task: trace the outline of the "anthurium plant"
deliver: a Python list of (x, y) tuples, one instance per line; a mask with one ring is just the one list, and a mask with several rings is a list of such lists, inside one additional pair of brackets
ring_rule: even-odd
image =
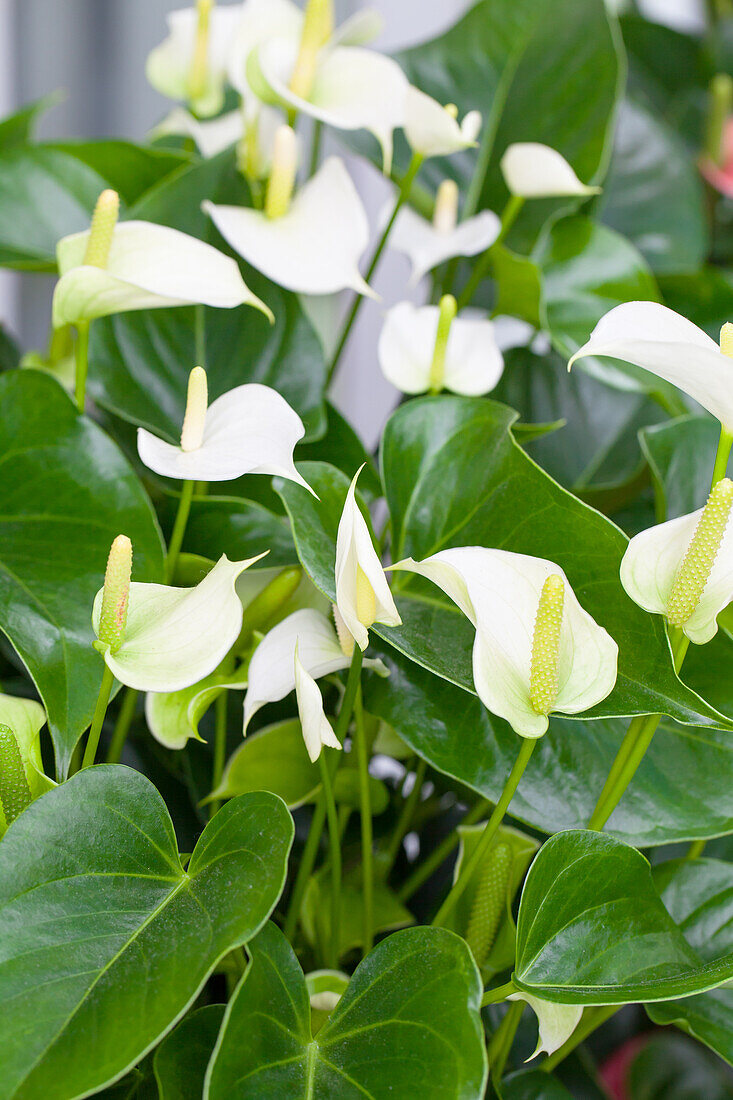
[[(203, 0), (171, 14), (141, 73), (171, 104), (145, 141), (35, 141), (39, 102), (0, 122), (0, 266), (57, 277), (48, 301), (48, 347), (22, 349), (8, 319), (0, 344), (0, 1100), (483, 1100), (631, 1099), (733, 1096), (733, 434), (733, 7), (717, 0), (696, 32), (675, 30), (604, 0), (477, 0), (439, 37), (392, 56), (376, 48), (381, 21), (368, 10), (340, 23), (331, 0)], [(348, 396), (357, 371), (360, 391), (392, 394), (379, 439), (363, 440), (363, 410)], [(393, 268), (388, 298), (381, 265)]]

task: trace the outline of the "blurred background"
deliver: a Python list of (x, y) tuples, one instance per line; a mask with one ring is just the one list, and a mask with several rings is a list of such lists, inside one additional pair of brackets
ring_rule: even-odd
[[(166, 13), (180, 5), (171, 0), (0, 0), (0, 118), (26, 103), (57, 90), (63, 95), (56, 107), (42, 117), (37, 133), (40, 139), (103, 137), (113, 136), (141, 140), (172, 106), (148, 85), (144, 73), (147, 54), (166, 34)], [(379, 372), (359, 369), (366, 357), (373, 357), (380, 311), (404, 295), (406, 268), (404, 258), (388, 254), (381, 264), (375, 283), (384, 303), (365, 302), (342, 369), (336, 400), (370, 443), (378, 438), (382, 423), (396, 400), (396, 393)], [(453, 23), (471, 4), (471, 0), (335, 0), (339, 21), (363, 7), (380, 10), (384, 18), (385, 30), (375, 46), (391, 51), (431, 38)], [(53, 280), (0, 270), (0, 316), (25, 347), (45, 345)], [(634, 6), (648, 18), (691, 32), (702, 25), (705, 0), (606, 0), (615, 11)], [(389, 192), (379, 173), (360, 160), (349, 158), (349, 165), (373, 225)]]

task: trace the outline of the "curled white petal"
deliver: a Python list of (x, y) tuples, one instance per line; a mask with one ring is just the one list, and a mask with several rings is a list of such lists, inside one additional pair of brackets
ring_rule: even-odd
[[(398, 215), (389, 238), (389, 247), (405, 254), (411, 262), (412, 270), (410, 285), (415, 286), (424, 275), (443, 262), (458, 256), (468, 257), (480, 254), (492, 245), (498, 236), (501, 226), (500, 219), (491, 211), (484, 211), (460, 223), (450, 232), (441, 232), (409, 207), (403, 207)], [(390, 202), (388, 217), (394, 207)]]
[(249, 99), (253, 94), (247, 78), (247, 66), (251, 53), (269, 39), (276, 38), (288, 39), (297, 47), (301, 37), (303, 22), (303, 11), (291, 0), (245, 0), (240, 11), (240, 18), (230, 46), (228, 62), (228, 73), (231, 84), (243, 96)]
[(301, 293), (314, 294), (330, 294), (348, 287), (368, 296), (375, 296), (359, 273), (358, 262), (368, 243), (369, 231), (365, 210), (341, 159), (332, 157), (327, 159), (316, 174), (295, 196), (287, 213), (280, 218), (270, 219), (262, 211), (205, 202), (202, 207), (211, 217), (219, 231), (231, 246), (251, 264), (278, 284)]
[[(264, 555), (233, 563), (224, 556), (195, 588), (185, 589), (156, 584), (133, 582), (130, 587), (128, 612), (123, 643), (114, 654), (108, 650), (103, 654), (107, 665), (120, 682), (137, 690), (157, 692), (172, 692), (180, 690), (205, 678), (218, 666), (236, 640), (242, 625), (243, 608), (234, 586), (238, 575)], [(93, 624), (96, 633), (98, 628), (102, 597), (101, 589), (94, 601)]]
[(586, 196), (599, 193), (602, 188), (583, 184), (565, 158), (556, 150), (542, 143), (529, 142), (512, 144), (506, 150), (501, 161), (501, 167), (507, 187), (513, 195), (525, 198), (537, 198), (559, 196)]
[[(402, 302), (388, 310), (378, 344), (378, 359), (383, 373), (388, 380), (404, 393), (415, 394), (425, 392), (430, 388), (430, 376), (440, 309), (436, 306), (417, 307), (408, 302)], [(484, 318), (457, 317), (451, 325), (446, 352), (443, 388), (459, 394), (472, 396), (487, 393), (497, 385), (503, 369), (503, 358), (497, 345), (492, 322)]]
[(477, 629), (472, 658), (475, 689), (488, 709), (507, 720), (519, 735), (530, 738), (542, 736), (548, 727), (548, 717), (536, 713), (529, 698), (534, 625), (543, 585), (549, 574), (559, 574), (565, 582), (564, 612), (559, 646), (558, 691), (552, 711), (568, 714), (582, 713), (609, 695), (616, 681), (618, 648), (615, 642), (580, 605), (560, 566), (544, 559), (483, 547), (464, 547), (441, 551), (419, 562), (409, 558), (391, 567), (415, 572), (433, 581), (460, 607)]
[(206, 158), (212, 157), (239, 141), (244, 131), (244, 118), (241, 110), (235, 109), (213, 119), (202, 121), (183, 108), (177, 106), (151, 132), (150, 136), (152, 140), (169, 135), (190, 137), (201, 154)]
[(338, 528), (336, 552), (335, 577), (338, 610), (345, 624), (362, 651), (368, 647), (368, 630), (359, 617), (358, 604), (359, 568), (373, 590), (375, 610), (373, 621), (392, 626), (400, 626), (402, 621), (396, 607), (381, 563), (373, 546), (368, 527), (356, 501), (355, 490), (361, 467), (350, 484)]
[(722, 354), (718, 345), (702, 329), (667, 307), (654, 302), (629, 302), (613, 308), (598, 322), (589, 339), (573, 356), (569, 365), (585, 356), (607, 356), (631, 363), (648, 371), (681, 389), (719, 419), (727, 431), (733, 431), (733, 360)]
[(145, 429), (139, 427), (137, 439), (139, 457), (146, 466), (162, 476), (183, 480), (222, 481), (234, 479), (248, 473), (282, 476), (299, 484), (312, 491), (295, 467), (293, 460), (294, 447), (304, 434), (304, 427), (300, 418), (281, 395), (270, 387), (257, 383), (248, 383), (237, 387), (216, 399), (206, 410), (202, 443), (198, 448), (188, 451), (162, 440)]
[[(665, 614), (676, 575), (688, 549), (703, 510), (699, 510), (652, 527), (638, 534), (631, 539), (621, 564), (620, 577), (625, 591), (639, 606), (653, 613)], [(733, 524), (729, 521), (705, 588), (694, 612), (682, 629), (694, 644), (705, 644), (717, 633), (717, 616), (733, 599)]]
[(424, 157), (445, 156), (473, 146), (481, 123), (480, 112), (470, 112), (464, 119), (462, 125), (438, 101), (411, 85), (407, 90), (406, 97), (404, 130), (412, 151)]
[(142, 221), (121, 222), (114, 230), (107, 267), (103, 269), (84, 264), (89, 230), (65, 237), (57, 244), (57, 259), (61, 277), (56, 285), (53, 301), (53, 321), (55, 327), (125, 311), (200, 303), (214, 307), (231, 308), (244, 304), (256, 306), (271, 317), (271, 312), (246, 286), (235, 261), (208, 244), (172, 228)]
[(560, 1048), (572, 1035), (579, 1023), (583, 1013), (583, 1005), (564, 1005), (550, 1002), (523, 992), (517, 992), (509, 995), (507, 999), (511, 1001), (523, 1001), (529, 1005), (537, 1016), (539, 1028), (538, 1046), (526, 1061), (530, 1061), (543, 1051), (549, 1055)]
[[(167, 17), (169, 32), (167, 38), (151, 52), (147, 59), (146, 74), (151, 85), (162, 94), (173, 99), (188, 100), (190, 91), (190, 78), (194, 58), (198, 19), (196, 7), (173, 11)], [(209, 116), (218, 113), (223, 103), (227, 64), (231, 43), (241, 16), (239, 5), (217, 5), (212, 10), (209, 19), (208, 44), (205, 86), (193, 105), (200, 116)]]
[(296, 642), (294, 654), (294, 680), (298, 709), (303, 736), (308, 754), (313, 763), (319, 758), (323, 745), (339, 749), (343, 747), (337, 739), (325, 714), (321, 692), (315, 680), (305, 668), (300, 660), (298, 643)]

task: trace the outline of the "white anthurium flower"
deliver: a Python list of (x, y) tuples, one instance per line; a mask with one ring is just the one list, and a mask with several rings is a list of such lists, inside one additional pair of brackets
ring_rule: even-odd
[[(438, 190), (433, 221), (429, 221), (407, 206), (403, 206), (396, 219), (389, 238), (389, 247), (406, 255), (413, 267), (408, 285), (415, 286), (429, 272), (442, 263), (455, 257), (468, 257), (480, 254), (492, 245), (500, 233), (501, 221), (493, 211), (484, 211), (461, 222), (457, 222), (458, 208), (458, 188), (454, 180), (444, 180)], [(395, 204), (391, 202), (382, 215), (385, 222), (392, 212)]]
[(681, 389), (717, 418), (728, 432), (733, 432), (733, 326), (723, 325), (720, 346), (700, 328), (668, 307), (652, 302), (629, 302), (613, 308), (596, 325), (588, 341), (572, 357), (568, 365), (585, 356), (606, 356), (628, 362), (648, 371)]
[(203, 207), (229, 245), (247, 261), (279, 285), (300, 293), (322, 295), (350, 288), (361, 294), (376, 297), (359, 272), (358, 263), (369, 242), (369, 229), (366, 214), (355, 187), (342, 161), (336, 157), (327, 158), (318, 171), (295, 195), (290, 203), (288, 194), (284, 209), (275, 214), (253, 209), (204, 203)]
[(244, 113), (238, 109), (233, 110), (212, 119), (201, 121), (183, 107), (176, 107), (150, 132), (151, 140), (167, 136), (183, 136), (192, 139), (201, 155), (206, 158), (211, 158), (239, 141), (245, 132)]
[(705, 508), (655, 526), (638, 534), (631, 539), (621, 564), (620, 577), (627, 594), (645, 610), (665, 615), (670, 625), (677, 627), (695, 644), (706, 644), (718, 632), (717, 616), (733, 599), (733, 524), (729, 523), (733, 499), (733, 482), (725, 478), (714, 487)]
[(114, 313), (136, 310), (198, 304), (231, 309), (244, 304), (255, 306), (272, 319), (269, 308), (248, 289), (234, 260), (208, 244), (170, 227), (142, 221), (117, 222), (119, 199), (114, 191), (104, 191), (98, 200), (90, 230), (64, 237), (57, 243), (57, 259), (60, 275), (53, 297), (53, 326), (57, 328), (69, 323), (76, 324)]
[(387, 311), (378, 346), (378, 359), (383, 375), (403, 393), (415, 394), (444, 389), (463, 395), (473, 396), (485, 394), (497, 385), (503, 370), (503, 358), (496, 341), (492, 321), (479, 317), (457, 317), (450, 323), (446, 341), (441, 349), (440, 332), (441, 308), (437, 306), (416, 306), (409, 302), (401, 302)]
[(145, 712), (146, 722), (151, 734), (159, 743), (172, 750), (182, 749), (190, 739), (202, 741), (198, 729), (200, 720), (221, 692), (227, 690), (245, 690), (247, 685), (246, 667), (240, 672), (227, 674), (219, 669), (196, 683), (178, 691), (166, 693), (147, 691), (145, 699)]
[(508, 189), (515, 196), (526, 199), (552, 197), (585, 197), (600, 193), (601, 187), (583, 184), (563, 155), (551, 147), (540, 143), (529, 142), (509, 144), (501, 160), (500, 165)]
[(368, 629), (376, 622), (391, 626), (400, 626), (402, 621), (394, 602), (383, 567), (374, 548), (369, 530), (355, 497), (356, 482), (363, 466), (355, 474), (348, 490), (338, 528), (335, 565), (336, 605), (345, 627), (363, 651), (368, 647)]
[(57, 785), (43, 773), (39, 731), (46, 721), (46, 713), (42, 705), (32, 700), (12, 696), (0, 693), (0, 839), (9, 826), (31, 802)]
[(476, 692), (489, 710), (508, 721), (518, 735), (534, 739), (546, 733), (550, 713), (580, 714), (608, 696), (616, 682), (618, 649), (615, 642), (580, 605), (560, 566), (542, 558), (482, 547), (463, 547), (441, 551), (418, 563), (409, 557), (391, 567), (420, 574), (439, 586), (467, 616), (476, 629), (473, 657), (473, 673)]
[[(266, 634), (254, 652), (249, 665), (247, 693), (244, 702), (244, 730), (245, 734), (253, 716), (263, 705), (283, 699), (296, 687), (295, 654), (297, 646), (299, 664), (306, 674), (314, 680), (348, 668), (352, 662), (348, 637), (342, 647), (334, 626), (326, 615), (312, 608), (304, 608), (293, 613), (279, 623)], [(366, 666), (386, 675), (385, 665), (379, 660), (369, 660)]]
[(296, 469), (293, 460), (293, 449), (305, 432), (301, 419), (277, 391), (260, 383), (246, 383), (223, 394), (207, 407), (207, 382), (205, 370), (197, 366), (189, 375), (188, 396), (180, 445), (171, 444), (143, 428), (138, 428), (137, 441), (139, 457), (145, 465), (159, 475), (180, 480), (229, 481), (248, 473), (282, 476), (313, 492)]
[(296, 640), (294, 655), (294, 678), (298, 710), (303, 737), (310, 760), (314, 763), (318, 760), (323, 747), (342, 748), (341, 744), (336, 738), (332, 728), (325, 714), (321, 692), (316, 682), (303, 665), (299, 658), (298, 645)]
[(468, 112), (459, 125), (457, 118), (457, 111), (453, 105), (444, 106), (412, 85), (407, 88), (405, 110), (404, 132), (413, 152), (424, 158), (449, 155), (474, 146), (482, 123), (481, 113), (477, 111)]
[(216, 6), (212, 0), (200, 0), (195, 7), (173, 11), (167, 17), (169, 33), (166, 39), (149, 54), (146, 66), (147, 79), (156, 90), (169, 98), (188, 102), (198, 116), (207, 117), (218, 114), (223, 104), (229, 54), (241, 16), (241, 5)]
[(537, 1017), (539, 1028), (538, 1044), (535, 1050), (525, 1061), (529, 1062), (542, 1052), (549, 1055), (560, 1048), (571, 1036), (580, 1022), (583, 1012), (583, 1005), (566, 1005), (549, 1002), (533, 995), (517, 991), (506, 998), (510, 1001), (522, 1001), (529, 1005)]
[(127, 552), (127, 566), (117, 565), (110, 580), (110, 564), (104, 588), (95, 597), (92, 620), (98, 640), (94, 645), (102, 654), (109, 669), (120, 682), (137, 690), (157, 692), (175, 692), (201, 681), (216, 669), (237, 639), (242, 625), (243, 609), (235, 587), (237, 576), (265, 555), (233, 563), (223, 556), (197, 587), (184, 589), (149, 583), (130, 582), (131, 548), (122, 535), (115, 543), (127, 544), (118, 548), (118, 553)]

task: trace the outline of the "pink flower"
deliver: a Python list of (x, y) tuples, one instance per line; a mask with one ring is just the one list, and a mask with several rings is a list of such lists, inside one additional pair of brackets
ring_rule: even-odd
[(704, 155), (700, 158), (699, 167), (701, 173), (708, 183), (723, 195), (733, 198), (733, 115), (726, 120), (723, 132), (722, 149), (722, 161), (720, 165), (716, 163), (708, 156)]

